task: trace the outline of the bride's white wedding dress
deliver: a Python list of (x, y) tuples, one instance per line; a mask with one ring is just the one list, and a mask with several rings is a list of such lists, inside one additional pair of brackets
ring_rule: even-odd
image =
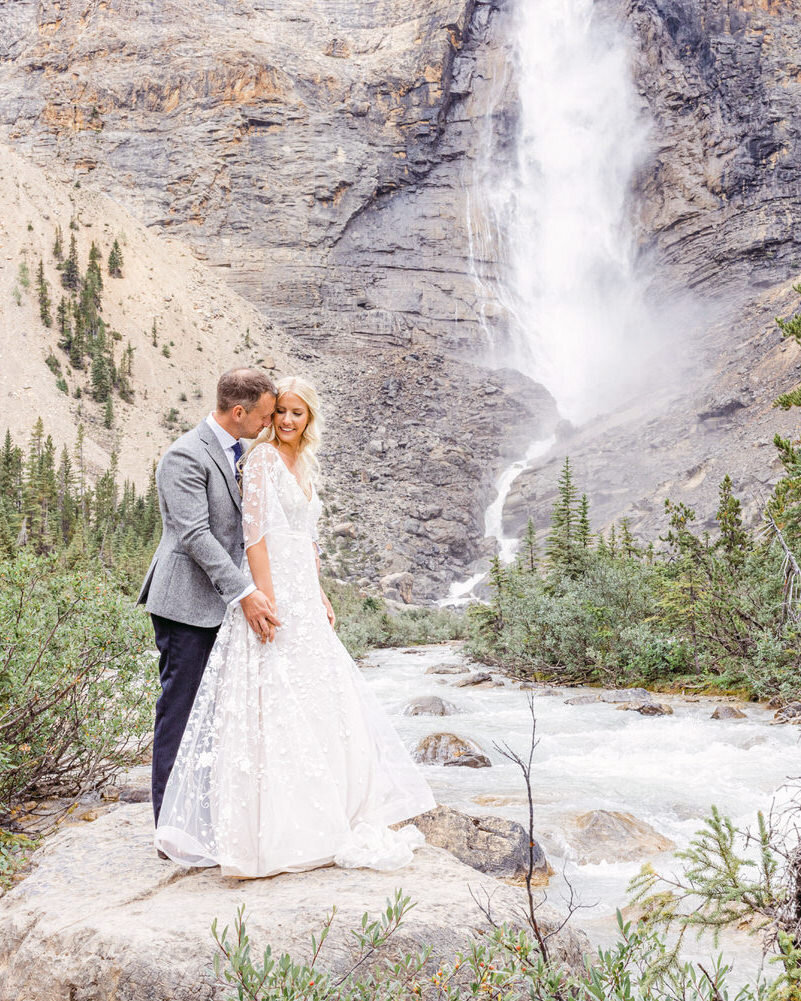
[(393, 833), (387, 826), (434, 808), (432, 793), (328, 621), (320, 594), (313, 543), (322, 506), (314, 490), (309, 500), (273, 446), (261, 443), (250, 453), (243, 475), (243, 521), (246, 548), (265, 537), (280, 623), (274, 642), (262, 644), (247, 624), (240, 606), (228, 610), (212, 651), (165, 792), (154, 844), (177, 862), (193, 866), (221, 866), (223, 874), (251, 878), (330, 865), (395, 869), (411, 861), (412, 849), (424, 839), (412, 825)]

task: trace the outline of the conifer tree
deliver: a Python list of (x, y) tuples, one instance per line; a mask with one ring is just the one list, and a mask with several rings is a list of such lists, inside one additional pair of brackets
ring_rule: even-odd
[(108, 259), (107, 266), (109, 275), (119, 278), (122, 277), (123, 259), (121, 250), (117, 239), (115, 237)]
[(44, 325), (49, 328), (52, 324), (51, 307), (51, 303), (48, 288), (48, 284), (44, 272), (43, 258), (40, 259), (37, 275), (37, 288), (40, 313), (40, 317)]
[(108, 429), (112, 428), (114, 424), (114, 414), (112, 396), (110, 395), (106, 398), (106, 403), (104, 411), (104, 427)]
[(52, 250), (53, 256), (60, 266), (63, 259), (63, 237), (60, 224), (57, 224), (55, 234), (54, 242)]
[(22, 509), (22, 480), (23, 458), (21, 449), (15, 446), (11, 437), (10, 430), (7, 429), (2, 450), (0, 454), (0, 497), (4, 498), (7, 504), (9, 512), (19, 514)]
[(569, 576), (575, 576), (578, 569), (579, 515), (577, 508), (577, 492), (573, 479), (570, 461), (566, 456), (558, 481), (558, 498), (551, 513), (551, 528), (546, 543), (546, 556), (551, 570), (565, 573)]
[(78, 259), (77, 242), (74, 232), (71, 233), (69, 254), (63, 263), (62, 272), (62, 283), (64, 287), (72, 291), (76, 291), (79, 286), (80, 275)]
[(520, 549), (518, 555), (518, 566), (527, 573), (534, 574), (537, 570), (537, 545), (536, 534), (533, 519), (529, 518), (527, 524), (525, 533), (521, 542)]
[(623, 556), (630, 558), (639, 558), (641, 554), (640, 549), (631, 531), (629, 518), (625, 517), (621, 520), (621, 528), (620, 545)]
[(578, 520), (578, 545), (583, 549), (589, 549), (591, 536), (589, 516), (589, 501), (585, 492), (581, 498), (579, 507)]
[(716, 516), (721, 532), (718, 548), (723, 551), (725, 557), (730, 567), (734, 568), (742, 566), (751, 547), (751, 542), (749, 534), (743, 526), (740, 501), (733, 495), (733, 487), (731, 479), (727, 473), (720, 485), (719, 492), (719, 504)]

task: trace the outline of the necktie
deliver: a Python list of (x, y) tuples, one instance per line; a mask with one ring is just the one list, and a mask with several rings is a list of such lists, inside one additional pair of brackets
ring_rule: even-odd
[(242, 456), (244, 450), (240, 441), (236, 441), (232, 447), (234, 458), (235, 477), (238, 484), (241, 484), (241, 479), (242, 477), (239, 462)]

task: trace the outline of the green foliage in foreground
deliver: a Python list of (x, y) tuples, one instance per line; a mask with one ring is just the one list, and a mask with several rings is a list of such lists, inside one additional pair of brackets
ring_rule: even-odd
[[(515, 564), (503, 568), (496, 559), (491, 574), (492, 603), (469, 609), (469, 651), (479, 659), (499, 661), (535, 677), (610, 685), (671, 684), (692, 688), (738, 690), (760, 699), (776, 695), (788, 701), (801, 693), (799, 662), (800, 628), (786, 602), (785, 554), (774, 535), (755, 537), (745, 529), (729, 477), (721, 483), (717, 536), (696, 530), (694, 511), (684, 505), (666, 501), (667, 530), (659, 552), (634, 540), (626, 522), (597, 540), (580, 528), (586, 515), (586, 501), (579, 505), (570, 467), (566, 461), (544, 560), (538, 555), (531, 525)], [(793, 524), (785, 525), (788, 537), (797, 538)]]
[(656, 928), (645, 922), (625, 923), (618, 911), (619, 939), (614, 946), (587, 958), (584, 971), (568, 970), (554, 962), (546, 962), (529, 934), (506, 924), (492, 928), (472, 941), (466, 949), (447, 960), (433, 962), (430, 947), (389, 958), (382, 953), (414, 904), (398, 890), (378, 919), (363, 916), (360, 928), (351, 930), (353, 954), (347, 969), (333, 976), (319, 959), (336, 913), (335, 909), (324, 920), (319, 937), (312, 936), (309, 961), (297, 961), (289, 954), (274, 955), (269, 944), (258, 958), (253, 954), (243, 906), (237, 911), (232, 936), (227, 926), (219, 933), (216, 920), (211, 928), (218, 949), (214, 957), (215, 974), (224, 987), (224, 1001), (458, 1001), (474, 997), (505, 1001), (730, 1001), (797, 1001), (796, 984), (800, 969), (787, 942), (779, 958), (785, 971), (773, 984), (761, 982), (730, 992), (726, 982), (731, 969), (720, 960), (704, 966), (681, 961)]
[(466, 626), (464, 615), (453, 610), (428, 607), (410, 607), (397, 610), (391, 609), (383, 599), (366, 595), (353, 585), (331, 579), (323, 579), (322, 585), (331, 602), (337, 617), (337, 633), (353, 658), (363, 657), (371, 647), (409, 646), (464, 638)]
[(154, 705), (154, 671), (149, 653), (153, 637), (147, 616), (131, 602), (97, 565), (87, 563), (71, 568), (55, 558), (25, 554), (0, 564), (0, 823), (8, 825), (20, 804), (30, 799), (78, 796), (106, 782), (113, 774), (137, 761), (150, 734)]

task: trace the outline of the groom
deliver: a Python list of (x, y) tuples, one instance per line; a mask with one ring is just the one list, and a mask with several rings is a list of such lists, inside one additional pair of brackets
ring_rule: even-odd
[(156, 480), (164, 532), (137, 600), (150, 611), (160, 656), (159, 667), (162, 692), (156, 707), (152, 769), (152, 804), (157, 824), (166, 785), (210, 653), (227, 606), (239, 603), (249, 624), (263, 642), (273, 639), (275, 627), (280, 624), (270, 603), (241, 570), (244, 546), (237, 464), (243, 450), (239, 438), (254, 438), (271, 423), (277, 393), (273, 382), (261, 371), (244, 368), (224, 372), (217, 385), (217, 410), (171, 445), (157, 467)]

